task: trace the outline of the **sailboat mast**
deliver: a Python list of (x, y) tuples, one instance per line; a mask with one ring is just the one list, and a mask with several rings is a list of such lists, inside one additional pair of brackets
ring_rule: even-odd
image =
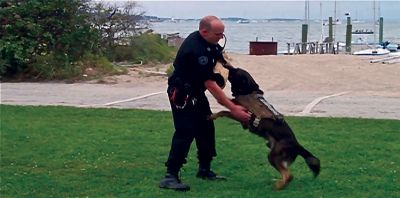
[(376, 42), (376, 35), (375, 37), (376, 31), (376, 25), (375, 27), (376, 20), (375, 5), (375, 0), (371, 3), (373, 3), (372, 5), (373, 13), (374, 13), (373, 17), (372, 21), (373, 19), (372, 23), (373, 27), (372, 27), (374, 30), (374, 45)]
[(334, 20), (337, 21), (337, 15), (336, 17), (337, 11), (337, 4), (336, 0), (334, 2)]
[(308, 37), (308, 31), (309, 15), (308, 17), (309, 11), (309, 0), (305, 0), (305, 14), (304, 18), (305, 18), (304, 24), (302, 24), (302, 53), (306, 53), (306, 48)]
[[(376, 2), (375, 0), (374, 1), (374, 24), (373, 22), (374, 26), (374, 42), (375, 44), (379, 44), (380, 40), (377, 43), (376, 38), (377, 26), (379, 26), (380, 28), (381, 23), (380, 25), (381, 19), (380, 21), (381, 16), (380, 1)], [(376, 8), (377, 10), (377, 18), (376, 15)], [(377, 3), (377, 6), (376, 4)]]
[(309, 5), (310, 7), (309, 1), (310, 0), (307, 0), (307, 24), (309, 24), (310, 12), (310, 8)]
[(304, 18), (305, 24), (309, 24), (309, 0), (306, 0), (305, 3), (305, 13)]
[(336, 14), (337, 16), (337, 4), (336, 0), (334, 2), (334, 17), (333, 21), (334, 20), (333, 24), (334, 24), (332, 28), (333, 28), (333, 43), (336, 39), (336, 25), (338, 25), (338, 20)]
[(322, 7), (322, 1), (320, 1), (320, 15), (321, 29), (321, 33), (320, 42), (321, 44), (324, 40), (324, 30), (323, 25), (324, 21), (323, 23)]

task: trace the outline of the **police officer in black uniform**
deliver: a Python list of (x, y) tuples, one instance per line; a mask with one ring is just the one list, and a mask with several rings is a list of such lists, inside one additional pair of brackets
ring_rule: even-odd
[(167, 171), (166, 175), (160, 183), (159, 187), (164, 188), (185, 191), (190, 190), (189, 186), (181, 182), (179, 175), (179, 171), (185, 162), (193, 139), (196, 141), (199, 169), (196, 176), (203, 179), (215, 180), (224, 179), (226, 177), (219, 176), (211, 170), (211, 160), (216, 156), (215, 141), (215, 131), (214, 124), (212, 120), (207, 119), (211, 112), (208, 100), (205, 94), (206, 89), (213, 95), (220, 104), (228, 108), (236, 118), (245, 122), (250, 119), (250, 115), (244, 107), (234, 104), (224, 93), (220, 86), (225, 82), (220, 82), (221, 76), (212, 72), (217, 61), (224, 61), (222, 54), (223, 49), (217, 42), (224, 37), (224, 25), (220, 19), (214, 16), (206, 16), (200, 21), (199, 30), (194, 32), (187, 37), (181, 46), (177, 54), (174, 64), (175, 69), (172, 75), (168, 80), (168, 87), (167, 91), (171, 106), (175, 129), (168, 159), (166, 163)]

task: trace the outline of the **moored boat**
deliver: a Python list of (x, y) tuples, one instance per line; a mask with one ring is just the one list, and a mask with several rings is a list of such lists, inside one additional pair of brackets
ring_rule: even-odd
[(387, 48), (390, 52), (394, 52), (398, 51), (399, 47), (399, 45), (394, 43), (390, 43), (386, 46), (386, 50)]
[(374, 34), (374, 31), (366, 29), (358, 29), (354, 31), (352, 31), (352, 34)]
[(386, 55), (390, 53), (390, 51), (386, 49), (376, 48), (378, 49), (369, 49), (358, 51), (353, 53), (353, 55)]
[(250, 23), (250, 20), (244, 19), (239, 19), (237, 22), (237, 23), (244, 24)]

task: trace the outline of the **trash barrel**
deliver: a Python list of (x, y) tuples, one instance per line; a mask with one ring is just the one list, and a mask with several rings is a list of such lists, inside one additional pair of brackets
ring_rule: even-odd
[(250, 50), (249, 54), (252, 55), (277, 55), (277, 42), (269, 41), (250, 41)]

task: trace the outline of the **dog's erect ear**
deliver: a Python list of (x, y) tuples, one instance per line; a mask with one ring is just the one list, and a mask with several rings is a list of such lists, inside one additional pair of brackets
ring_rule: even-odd
[(217, 62), (214, 68), (214, 75), (213, 77), (214, 79), (221, 88), (224, 88), (229, 75), (229, 70), (224, 67), (222, 62), (218, 61)]
[(228, 79), (232, 84), (232, 80), (233, 80), (238, 77), (234, 77), (237, 75), (238, 68), (233, 68), (229, 70)]
[(235, 69), (235, 67), (229, 62), (224, 59), (221, 59), (216, 62), (220, 62), (224, 68), (229, 69), (227, 70)]
[(214, 79), (212, 80), (215, 80), (218, 86), (221, 87), (222, 90), (225, 86), (226, 84), (226, 81), (222, 75), (217, 73), (214, 73), (212, 78)]
[(224, 65), (223, 66), (230, 71), (231, 70), (236, 68), (231, 64), (232, 63), (226, 62), (222, 64)]

